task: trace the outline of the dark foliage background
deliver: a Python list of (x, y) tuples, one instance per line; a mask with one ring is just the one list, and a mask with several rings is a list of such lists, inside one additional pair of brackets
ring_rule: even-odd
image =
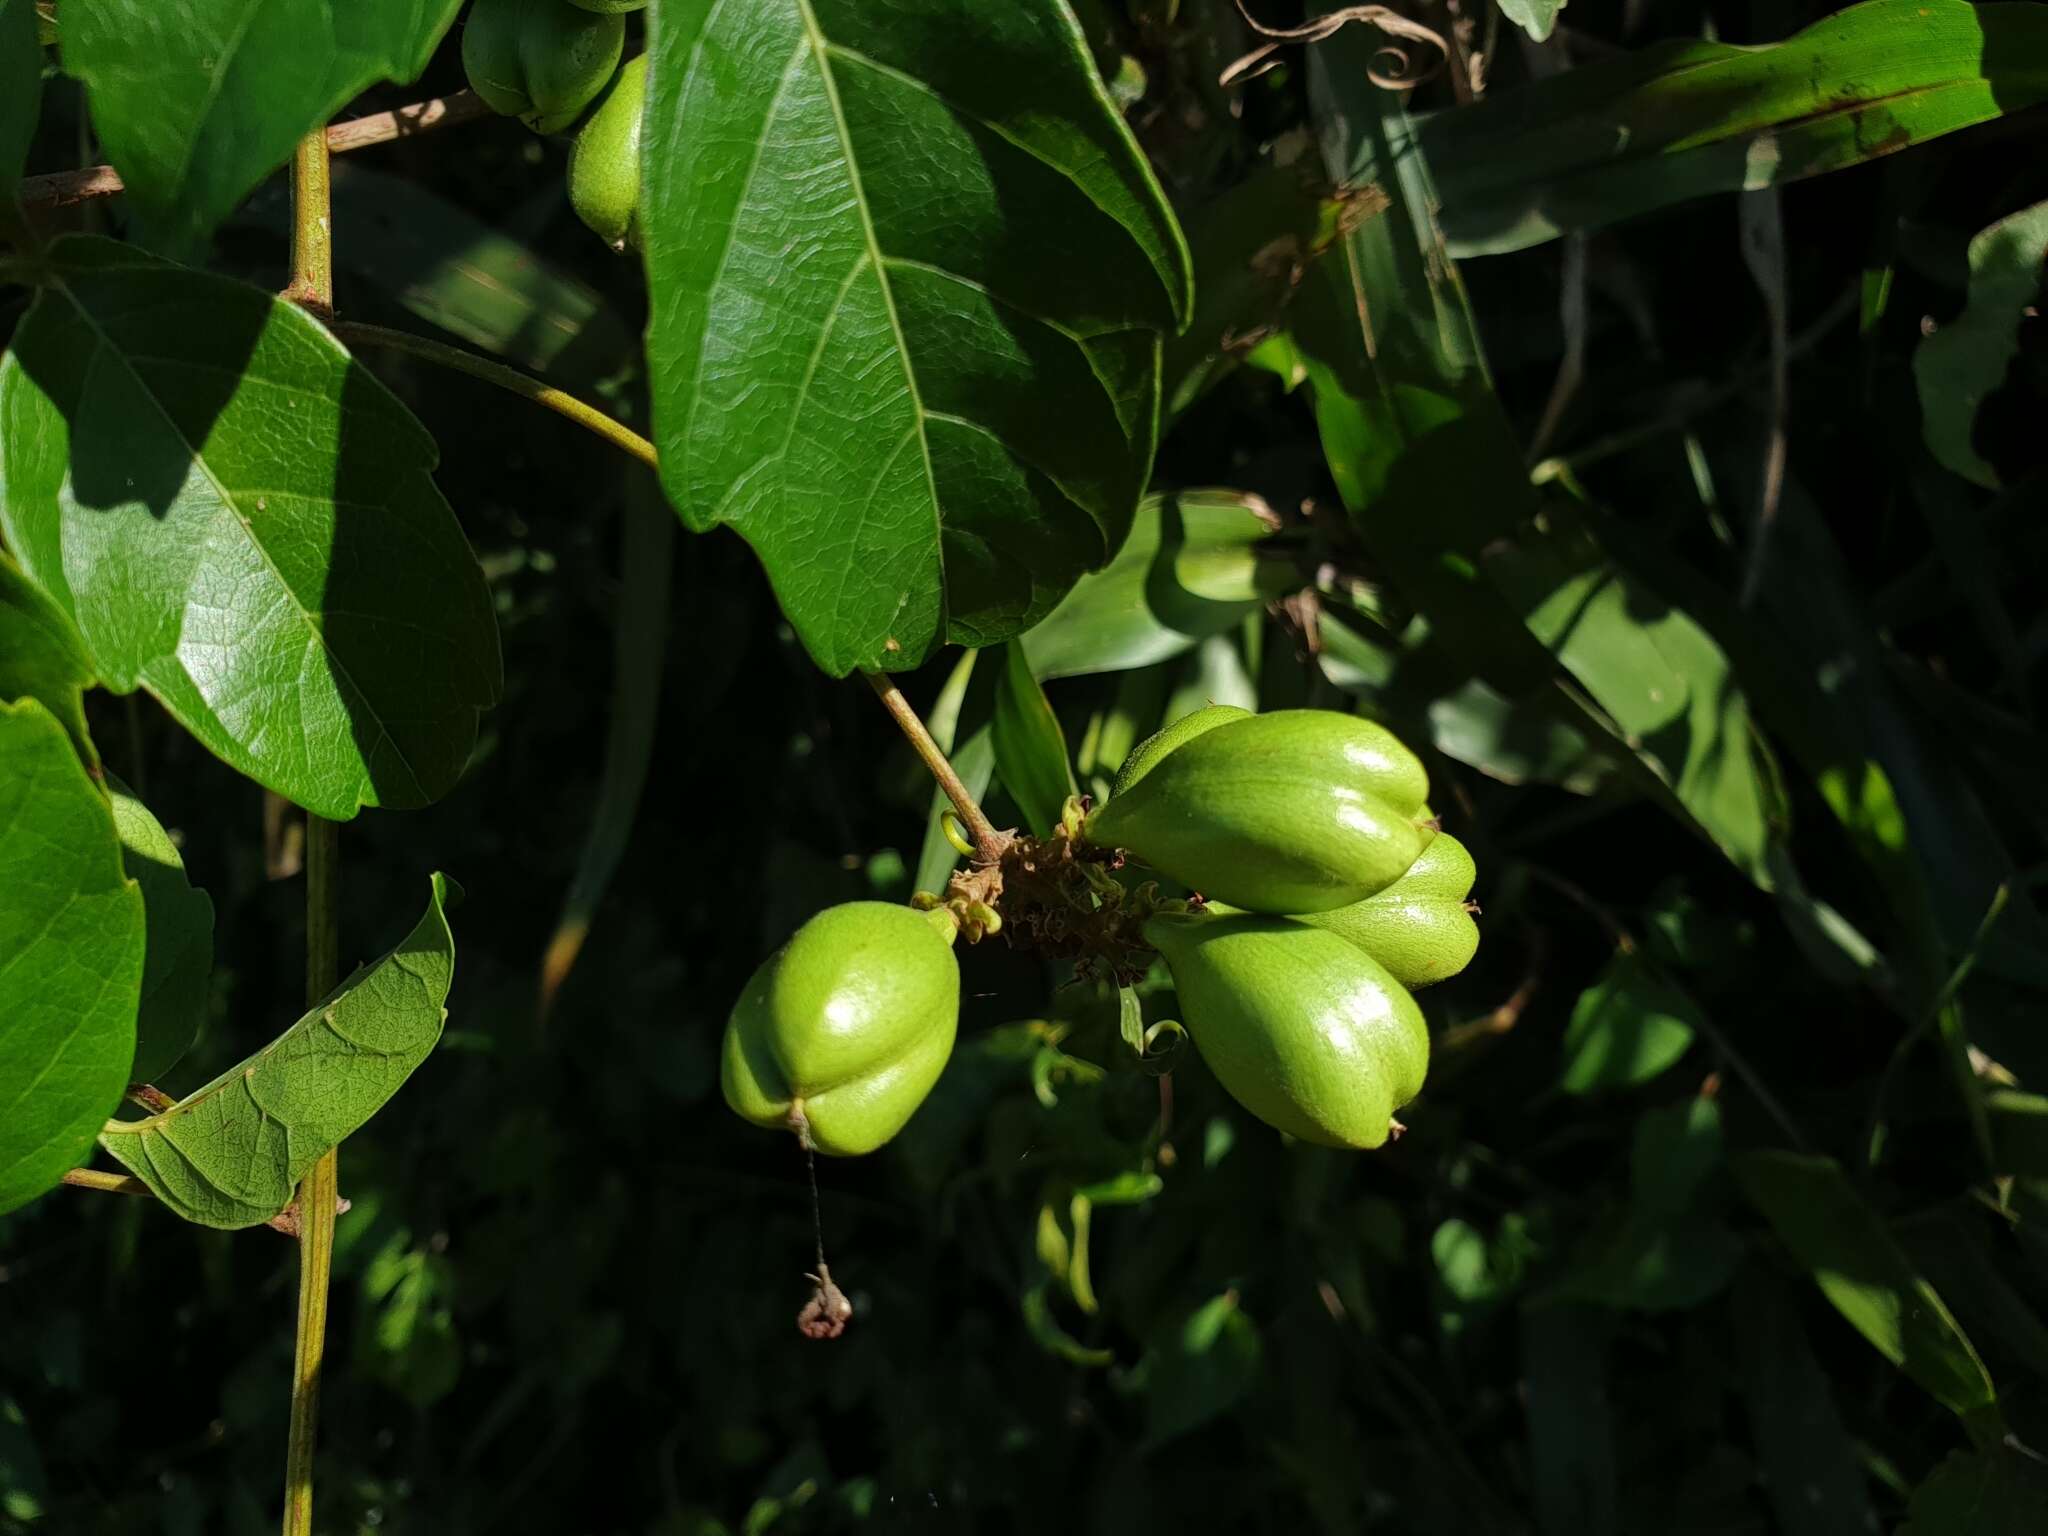
[[(1484, 947), (1470, 972), (1425, 996), (1438, 1055), (1400, 1143), (1361, 1157), (1286, 1145), (1227, 1101), (1189, 1050), (1167, 1080), (1127, 1066), (1108, 1000), (995, 943), (969, 953), (962, 1047), (932, 1103), (885, 1154), (820, 1168), (825, 1239), (858, 1318), (836, 1344), (797, 1337), (813, 1238), (801, 1158), (727, 1113), (716, 1089), (717, 1034), (746, 973), (808, 912), (834, 899), (908, 895), (930, 789), (864, 688), (818, 675), (788, 633), (747, 549), (726, 534), (678, 540), (653, 767), (628, 850), (576, 972), (542, 1024), (535, 975), (601, 794), (624, 517), (649, 487), (577, 429), (468, 380), (374, 359), (443, 445), (440, 478), (494, 582), (509, 683), (466, 784), (430, 812), (366, 816), (345, 830), (345, 955), (372, 956), (399, 935), (432, 868), (466, 886), (447, 1039), (403, 1093), (348, 1145), (320, 1472), (326, 1529), (402, 1532), (1253, 1531), (1849, 1531), (1898, 1526), (1912, 1490), (1972, 1443), (1963, 1425), (1845, 1323), (1727, 1171), (1734, 1154), (1795, 1146), (1838, 1158), (1970, 1335), (2018, 1444), (2048, 1448), (2048, 1205), (2034, 1179), (1988, 1180), (1933, 1029), (1814, 960), (1773, 900), (1652, 802), (1500, 781), (1433, 754), (1440, 808), (1479, 860)], [(2048, 133), (2036, 112), (1784, 193), (1792, 330), (1789, 479), (1809, 513), (1769, 554), (1788, 589), (1843, 602), (1885, 675), (1865, 725), (1904, 743), (1934, 796), (1969, 796), (2027, 921), (2043, 870), (2043, 352), (2038, 318), (1976, 439), (2009, 489), (1929, 495), (1909, 362), (1923, 322), (1958, 311), (1968, 235), (2048, 193)], [(0, 1530), (187, 1534), (266, 1530), (283, 1455), (295, 1254), (278, 1236), (188, 1229), (146, 1204), (63, 1191), (0, 1223)], [(1714, 594), (1721, 637), (1794, 698), (1857, 648), (1801, 652), (1733, 605), (1749, 542), (1716, 535), (1687, 463), (1707, 467), (1738, 528), (1751, 516), (1769, 404), (1766, 312), (1740, 255), (1734, 203), (1716, 197), (1593, 236), (1585, 379), (1551, 442), (1564, 457), (1646, 430), (1578, 471), (1620, 546)], [(634, 411), (640, 283), (569, 214), (561, 145), (498, 119), (350, 158), (338, 189), (342, 314), (412, 326), (479, 290), (469, 216), (525, 250), (547, 290), (598, 296), (548, 377)], [(171, 1092), (197, 1085), (299, 1012), (300, 892), (265, 873), (262, 799), (149, 705), (99, 699), (93, 727), (110, 763), (150, 799), (219, 909), (215, 1012)], [(1236, 486), (1286, 510), (1336, 507), (1309, 406), (1268, 373), (1239, 369), (1184, 415), (1163, 446), (1160, 484)], [(1623, 949), (1692, 1000), (1690, 1040), (1669, 1066), (1591, 1093), (1564, 1091), (1568, 1026)], [(1464, 265), (1501, 395), (1525, 435), (1536, 427), (1563, 347), (1558, 244)], [(1762, 709), (1805, 882), (1866, 934), (1895, 932), (1897, 905)], [(1962, 994), (1980, 1073), (2044, 1079), (2040, 957), (2020, 940), (1981, 962)], [(1779, 38), (1826, 6), (1574, 3), (1567, 16), (1578, 55), (1714, 26), (1733, 42)], [(1290, 625), (1270, 615), (1227, 637), (1262, 705), (1348, 704)], [(1227, 184), (1303, 114), (1298, 74), (1257, 93), (1223, 163), (1168, 180), (1192, 202)], [(1072, 1235), (1071, 1190), (1155, 1170), (1157, 1197), (1093, 1209), (1091, 1315), (1046, 1262)], [(1995, 887), (1910, 804), (1902, 838), (1944, 904), (1983, 916)], [(222, 236), (216, 262), (274, 287), (283, 274), (281, 193), (272, 191)], [(1121, 678), (1051, 683), (1072, 745)], [(56, 86), (36, 165), (79, 159), (75, 99)], [(1128, 35), (1179, 38), (1229, 19), (1213, 4)], [(372, 235), (391, 181), (437, 202)], [(1201, 687), (1208, 651), (1162, 665), (1162, 685)], [(1859, 326), (1860, 283), (1887, 270), (1884, 313)], [(420, 93), (461, 86), (452, 39)], [(1978, 1460), (1952, 1474), (2025, 1480), (2025, 1465)], [(1679, 1201), (1650, 1224), (1643, 1193), (1675, 1179)], [(1175, 76), (1155, 54), (1141, 124)], [(503, 325), (499, 348), (518, 361), (539, 342)], [(1339, 532), (1336, 558), (1376, 575)]]

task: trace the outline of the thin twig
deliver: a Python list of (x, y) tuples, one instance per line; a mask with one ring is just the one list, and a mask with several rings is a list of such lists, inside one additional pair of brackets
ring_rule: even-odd
[[(326, 145), (331, 153), (345, 153), (493, 115), (489, 106), (469, 91), (465, 90), (331, 126), (326, 131)], [(21, 205), (29, 210), (59, 208), (117, 194), (125, 187), (120, 175), (111, 165), (99, 165), (76, 170), (26, 178), (18, 184)]]
[(1240, 16), (1255, 33), (1270, 40), (1226, 66), (1217, 83), (1226, 87), (1264, 74), (1278, 65), (1276, 54), (1283, 43), (1320, 43), (1351, 22), (1367, 22), (1388, 36), (1426, 43), (1437, 50), (1438, 58), (1427, 68), (1410, 72), (1410, 57), (1393, 43), (1384, 44), (1374, 53), (1374, 60), (1386, 55), (1396, 61), (1396, 72), (1389, 74), (1369, 65), (1367, 74), (1372, 83), (1384, 89), (1403, 90), (1424, 83), (1441, 70), (1450, 59), (1451, 47), (1435, 29), (1402, 16), (1385, 6), (1374, 4), (1348, 6), (1316, 17), (1296, 28), (1272, 28), (1252, 17), (1242, 0), (1235, 0)]
[(960, 778), (894, 680), (885, 673), (863, 674), (956, 810), (968, 830), (980, 862), (992, 865), (1000, 859), (1005, 842)]
[(457, 346), (386, 327), (352, 322), (335, 322), (329, 327), (339, 339), (352, 346), (368, 345), (406, 353), (493, 384), (565, 417), (652, 467), (658, 468), (657, 450), (650, 441), (590, 404), (517, 370)]
[(153, 1193), (141, 1179), (131, 1176), (113, 1174), (90, 1169), (79, 1168), (67, 1172), (63, 1177), (63, 1183), (70, 1186), (117, 1194), (153, 1198)]

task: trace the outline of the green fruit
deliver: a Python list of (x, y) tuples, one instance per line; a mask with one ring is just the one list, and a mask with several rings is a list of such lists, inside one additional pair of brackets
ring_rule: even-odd
[(805, 923), (782, 949), (760, 965), (731, 1013), (723, 1043), (722, 1084), (728, 1106), (757, 1126), (807, 1133), (818, 1152), (846, 1157), (871, 1152), (895, 1136), (926, 1097), (950, 1057), (957, 1025), (960, 974), (951, 949), (950, 918), (887, 903), (853, 902), (828, 908)]
[(1087, 841), (1128, 851), (1203, 895), (1255, 912), (1297, 914), (1321, 912), (1354, 903), (1389, 887), (1413, 864), (1435, 833), (1422, 811), (1428, 788), (1423, 764), (1384, 728), (1358, 717), (1321, 710), (1290, 710), (1224, 722), (1181, 744), (1156, 761), (1137, 783), (1089, 815), (1082, 832)]
[(1373, 1148), (1387, 1141), (1395, 1112), (1421, 1091), (1430, 1051), (1426, 1025), (1414, 1000), (1380, 964), (1333, 933), (1286, 917), (1239, 913), (1231, 916), (1158, 915), (1146, 925), (1145, 938), (1166, 957), (1189, 1035), (1220, 1084), (1264, 1123), (1303, 1140), (1334, 1147)]
[[(1340, 935), (1372, 957), (1406, 988), (1425, 987), (1460, 973), (1471, 961), (1479, 942), (1479, 932), (1466, 902), (1477, 872), (1466, 847), (1448, 834), (1438, 833), (1407, 873), (1383, 891), (1363, 901), (1329, 911), (1302, 915), (1299, 920)], [(1220, 902), (1212, 910), (1228, 911)]]
[(596, 14), (556, 0), (475, 0), (463, 35), (462, 56), (470, 86), (495, 112), (515, 116), (536, 132), (553, 133), (570, 126), (615, 75), (623, 49), (624, 21), (618, 14)]
[(573, 141), (568, 160), (568, 187), (572, 205), (583, 222), (615, 248), (639, 244), (637, 211), (642, 115), (647, 61), (644, 54), (627, 61)]
[(1127, 757), (1117, 773), (1111, 793), (1121, 795), (1138, 782), (1171, 751), (1200, 735), (1223, 724), (1251, 717), (1251, 712), (1235, 706), (1211, 705), (1180, 718), (1138, 744)]

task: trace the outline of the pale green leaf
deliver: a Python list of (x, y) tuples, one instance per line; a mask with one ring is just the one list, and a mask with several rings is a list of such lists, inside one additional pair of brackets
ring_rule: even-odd
[(1074, 17), (1059, 0), (919, 0), (877, 7), (862, 0), (665, 0), (653, 17), (641, 207), (651, 308), (647, 350), (665, 488), (687, 525), (730, 524), (756, 548), (792, 626), (827, 672), (916, 666), (945, 642), (988, 646), (1023, 630), (1122, 542), (1148, 475), (1159, 413), (1160, 333), (1183, 322), (1190, 304), (1188, 251), (1162, 193), (1096, 76)]
[(89, 735), (83, 707), (83, 691), (94, 683), (93, 665), (70, 619), (28, 578), (5, 552), (0, 550), (0, 703), (33, 697), (64, 725), (81, 757), (91, 766), (99, 762)]
[(2048, 99), (2048, 9), (2014, 0), (1973, 6), (1965, 0), (1868, 0), (1814, 23), (1784, 42), (1751, 48), (1700, 40), (1673, 40), (1591, 64), (1431, 116), (1421, 124), (1420, 142), (1441, 187), (1444, 226), (1455, 254), (1467, 256), (1510, 251), (1698, 196), (1776, 185), (1861, 163)]
[(175, 254), (192, 254), (242, 197), (289, 158), (295, 143), (367, 87), (385, 78), (406, 83), (418, 77), (453, 19), (459, 0), (63, 0), (64, 67), (85, 83), (95, 129), (125, 184), (137, 221), (153, 243)]
[(192, 1045), (207, 1010), (212, 969), (214, 910), (208, 894), (191, 886), (177, 846), (147, 807), (111, 773), (107, 785), (126, 872), (141, 890), (146, 918), (146, 954), (136, 1026), (136, 1047), (130, 1080), (152, 1084), (171, 1069)]
[(1024, 647), (1014, 640), (1004, 647), (1003, 666), (996, 677), (992, 730), (997, 774), (1035, 833), (1046, 836), (1059, 824), (1065, 801), (1075, 792), (1063, 733), (1046, 695), (1033, 674)]
[(75, 621), (104, 684), (120, 693), (145, 686), (201, 741), (237, 769), (322, 816), (345, 820), (362, 805), (418, 806), (445, 794), (465, 768), (481, 711), (495, 702), (501, 680), (495, 621), (477, 562), (429, 475), (437, 454), (431, 438), (401, 404), (305, 313), (250, 286), (179, 268), (105, 239), (68, 237), (50, 248), (49, 279), (0, 364), (0, 524), (23, 567)]
[(1877, 1350), (1941, 1402), (1959, 1414), (1972, 1415), (1991, 1408), (1996, 1402), (1992, 1382), (1973, 1347), (1935, 1290), (1916, 1271), (1893, 1237), (1831, 1158), (1785, 1152), (1750, 1153), (1733, 1160), (1737, 1181), (1800, 1267), (1810, 1273), (1828, 1300)]
[(1969, 242), (1969, 293), (1963, 314), (1921, 340), (1912, 359), (1927, 445), (1936, 458), (1951, 471), (1989, 489), (2000, 485), (1995, 469), (1973, 449), (1971, 437), (1978, 409), (2003, 380), (2010, 363), (2018, 356), (2020, 324), (2039, 296), (2048, 248), (2048, 201), (1987, 226)]
[(144, 960), (143, 896), (122, 872), (120, 847), (106, 799), (90, 780), (62, 726), (40, 703), (0, 704), (0, 1214), (13, 1209), (55, 1185), (86, 1157), (99, 1126), (121, 1101), (134, 1051), (134, 1023)]
[(1568, 1093), (1581, 1094), (1630, 1087), (1654, 1077), (1675, 1064), (1689, 1047), (1700, 1021), (1696, 1003), (1637, 951), (1618, 951), (1597, 981), (1578, 997), (1563, 1039), (1565, 1062), (1559, 1084)]
[(360, 969), (274, 1042), (167, 1109), (140, 1120), (108, 1122), (100, 1144), (181, 1218), (206, 1226), (234, 1229), (264, 1222), (282, 1210), (311, 1164), (370, 1119), (426, 1057), (440, 1037), (454, 966), (454, 946), (445, 911), (455, 889), (445, 876), (435, 875), (428, 910), (410, 935), (380, 961)]
[(1548, 39), (1556, 26), (1558, 14), (1569, 0), (1499, 0), (1500, 11), (1508, 20), (1523, 28), (1531, 38), (1539, 42)]

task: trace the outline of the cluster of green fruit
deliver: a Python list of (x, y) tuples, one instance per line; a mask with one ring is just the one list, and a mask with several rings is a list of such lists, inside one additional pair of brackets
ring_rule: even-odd
[[(1308, 709), (1262, 715), (1216, 706), (1189, 716), (1137, 747), (1119, 773), (1111, 799), (1082, 823), (1085, 842), (1125, 851), (1208, 898), (1165, 906), (1144, 925), (1145, 940), (1166, 959), (1192, 1040), (1222, 1085), (1260, 1120), (1308, 1142), (1361, 1149), (1383, 1144), (1398, 1109), (1420, 1092), (1429, 1054), (1428, 1031), (1410, 990), (1453, 975), (1470, 961), (1479, 940), (1467, 900), (1476, 873), (1468, 852), (1435, 826), (1423, 764), (1384, 728), (1353, 716)], [(793, 1131), (822, 1153), (851, 1156), (877, 1149), (900, 1130), (940, 1076), (955, 1040), (960, 988), (951, 913), (859, 901), (824, 910), (758, 969), (729, 1018), (721, 1072), (727, 1103), (751, 1123)]]
[(567, 176), (571, 201), (580, 219), (616, 248), (639, 244), (637, 213), (642, 109), (645, 91), (646, 56), (624, 60), (625, 14), (643, 9), (649, 0), (474, 0), (463, 35), (462, 58), (471, 89), (496, 112), (514, 117), (539, 134), (574, 133)]

